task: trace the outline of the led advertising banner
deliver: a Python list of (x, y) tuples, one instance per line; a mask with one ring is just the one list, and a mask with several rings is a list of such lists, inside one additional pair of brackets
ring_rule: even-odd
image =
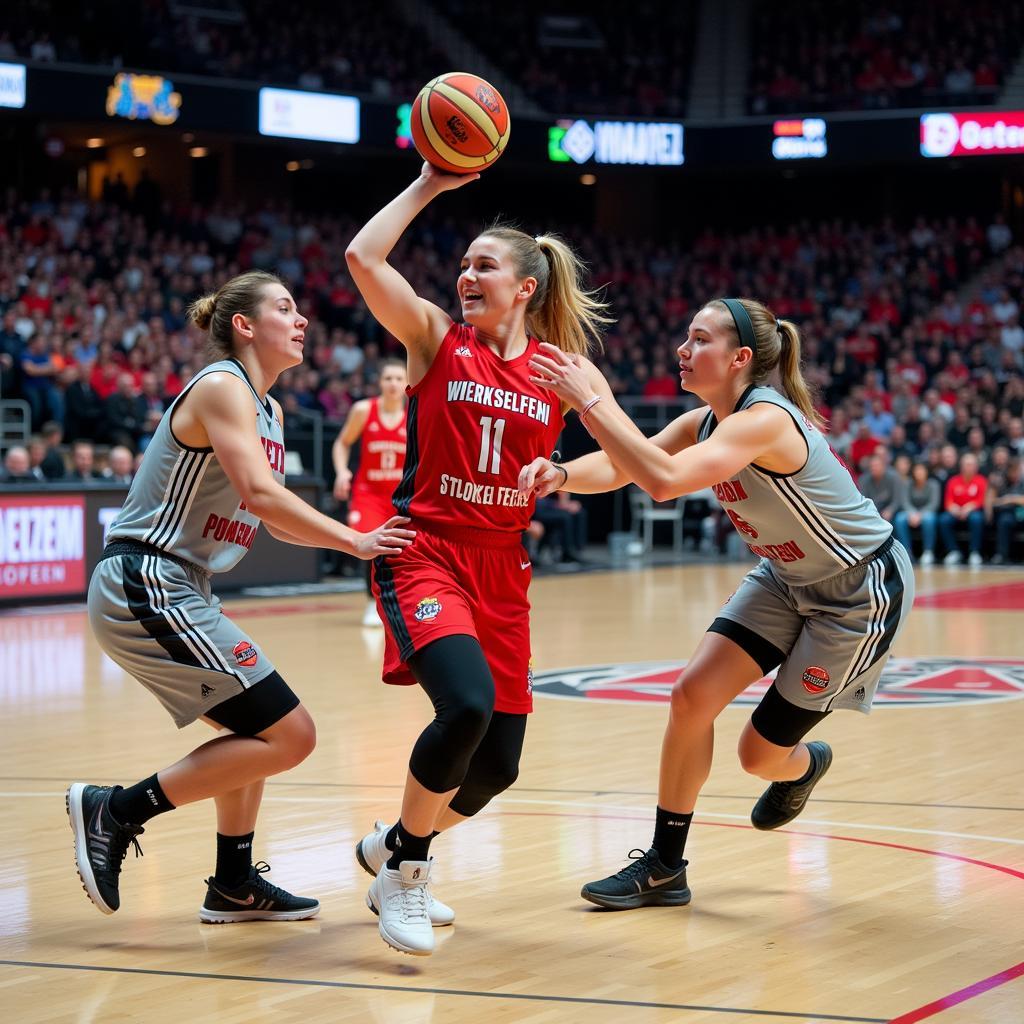
[(920, 117), (920, 149), (923, 156), (931, 158), (942, 158), (960, 156), (976, 156), (1024, 153), (1024, 111), (975, 113), (929, 113)]
[(827, 130), (826, 121), (820, 118), (806, 118), (802, 119), (776, 120), (773, 125), (773, 140), (771, 150), (774, 159), (781, 160), (821, 159), (828, 155)]
[(359, 143), (360, 138), (360, 101), (354, 97), (274, 88), (260, 88), (259, 93), (259, 134), (267, 136), (349, 144)]
[(592, 121), (578, 119), (560, 121), (548, 130), (548, 158), (553, 162), (593, 163), (611, 165), (678, 166), (684, 164), (684, 129), (682, 124), (669, 122)]
[(26, 106), (26, 68), (22, 64), (0, 63), (0, 107), (19, 109)]
[(85, 503), (83, 497), (67, 494), (57, 495), (30, 494), (23, 496), (0, 495), (0, 600), (24, 597), (82, 594), (86, 585), (85, 530)]

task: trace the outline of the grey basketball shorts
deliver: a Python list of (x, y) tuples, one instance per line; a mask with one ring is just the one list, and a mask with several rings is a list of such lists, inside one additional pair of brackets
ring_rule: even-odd
[(181, 729), (222, 702), (241, 693), (273, 672), (274, 666), (248, 634), (223, 613), (220, 600), (212, 592), (207, 574), (162, 557), (146, 554), (129, 554), (103, 558), (93, 572), (88, 595), (88, 617), (96, 638), (107, 655), (154, 694)]
[(846, 709), (868, 713), (891, 646), (906, 622), (914, 600), (914, 577), (910, 558), (902, 545), (895, 541), (874, 558), (812, 585), (794, 586), (780, 581), (769, 560), (762, 560), (744, 579), (709, 629), (733, 639), (765, 669), (780, 665), (775, 681), (778, 692), (791, 703), (808, 710), (823, 712)]

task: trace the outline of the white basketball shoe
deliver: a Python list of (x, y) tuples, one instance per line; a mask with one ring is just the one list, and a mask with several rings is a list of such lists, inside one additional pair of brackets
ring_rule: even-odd
[(427, 888), (432, 860), (424, 861), (403, 861), (397, 870), (382, 867), (367, 893), (367, 904), (379, 917), (379, 932), (386, 944), (401, 952), (421, 956), (431, 955), (435, 947), (434, 935), (427, 909), (429, 894)]
[[(386, 837), (389, 827), (383, 820), (377, 820), (374, 824), (374, 830), (357, 843), (355, 852), (358, 863), (371, 876), (376, 877), (391, 855), (391, 851), (386, 846)], [(455, 913), (453, 909), (434, 897), (428, 890), (427, 895), (428, 916), (433, 927), (451, 926), (455, 919)]]

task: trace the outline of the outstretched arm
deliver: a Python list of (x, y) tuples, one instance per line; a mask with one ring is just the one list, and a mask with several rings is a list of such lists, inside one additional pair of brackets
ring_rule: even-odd
[(442, 172), (424, 162), (420, 176), (377, 214), (357, 233), (346, 250), (346, 260), (354, 281), (374, 317), (405, 346), (408, 352), (410, 381), (415, 385), (426, 373), (451, 322), (447, 313), (435, 304), (419, 297), (406, 279), (387, 262), (387, 257), (414, 218), (439, 194), (462, 186), (478, 178), (478, 174), (457, 176)]
[[(198, 382), (179, 411), (187, 413), (193, 429), (200, 429), (236, 491), (249, 510), (277, 534), (288, 537), (295, 543), (341, 550), (365, 559), (387, 554), (396, 554), (410, 543), (415, 533), (402, 528), (409, 521), (396, 516), (378, 530), (366, 534), (355, 531), (322, 514), (275, 480), (256, 428), (250, 389), (238, 378), (228, 373), (211, 373)], [(198, 446), (206, 446), (193, 434)]]

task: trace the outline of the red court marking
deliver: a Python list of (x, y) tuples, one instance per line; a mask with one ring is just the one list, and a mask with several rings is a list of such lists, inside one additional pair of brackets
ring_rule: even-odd
[(971, 587), (962, 587), (916, 596), (914, 607), (940, 609), (1024, 610), (1024, 580)]
[[(1009, 969), (989, 977), (891, 1020), (888, 1024), (914, 1024), (1016, 979), (1024, 974), (1024, 961)], [(1007, 866), (941, 851), (894, 843), (833, 834), (813, 833), (783, 829), (774, 830), (789, 835), (814, 837), (908, 851), (970, 864), (1009, 875), (1024, 881), (1024, 872)], [(606, 820), (650, 821), (649, 817), (584, 813), (546, 812), (519, 812), (502, 810), (498, 812), (505, 816), (532, 816), (569, 817)], [(692, 824), (754, 831), (753, 826), (736, 823), (696, 821)]]
[(891, 1020), (888, 1024), (916, 1024), (943, 1011), (1009, 982), (1024, 975), (1024, 961), (1006, 970), (946, 996)]

